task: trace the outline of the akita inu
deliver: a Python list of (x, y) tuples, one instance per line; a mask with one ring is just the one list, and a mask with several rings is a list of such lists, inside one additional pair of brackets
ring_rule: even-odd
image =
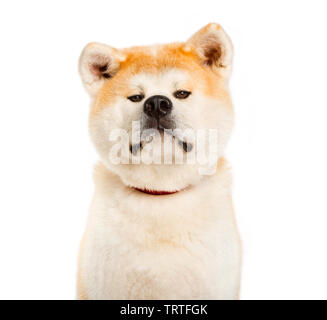
[[(237, 299), (239, 294), (241, 257), (240, 240), (234, 217), (231, 195), (231, 176), (223, 154), (233, 126), (233, 111), (228, 86), (232, 65), (233, 50), (231, 41), (221, 26), (212, 23), (199, 30), (187, 42), (123, 49), (118, 49), (99, 43), (87, 44), (81, 55), (79, 69), (83, 83), (93, 100), (90, 115), (90, 134), (101, 159), (94, 172), (95, 190), (86, 230), (81, 244), (78, 275), (78, 299)], [(201, 148), (201, 143), (190, 134), (179, 134), (183, 131), (215, 130), (218, 138), (210, 142), (217, 148), (216, 156), (208, 168), (203, 168), (205, 161), (187, 161), (186, 157), (193, 154), (197, 160), (201, 149), (207, 156), (209, 147)], [(116, 130), (124, 131), (129, 139), (117, 149), (117, 141), (113, 141), (111, 133)], [(159, 156), (159, 160), (165, 160), (168, 153), (171, 161), (153, 162), (149, 161), (154, 148), (159, 145), (164, 154)], [(164, 137), (170, 137), (175, 144), (171, 150), (162, 143)], [(139, 139), (132, 139), (134, 122), (138, 123)], [(177, 153), (182, 154), (182, 162), (175, 163)], [(211, 139), (203, 134), (205, 144)], [(114, 153), (116, 161), (111, 161)]]

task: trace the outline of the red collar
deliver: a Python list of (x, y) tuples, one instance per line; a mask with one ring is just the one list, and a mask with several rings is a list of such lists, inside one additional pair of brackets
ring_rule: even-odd
[(165, 191), (151, 190), (144, 188), (145, 189), (137, 188), (135, 187), (134, 189), (141, 192), (152, 195), (166, 195), (173, 194), (179, 192), (179, 190), (173, 191)]

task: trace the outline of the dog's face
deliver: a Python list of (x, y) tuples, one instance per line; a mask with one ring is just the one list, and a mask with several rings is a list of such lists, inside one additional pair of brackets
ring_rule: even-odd
[[(121, 180), (127, 185), (142, 189), (176, 191), (198, 182), (204, 174), (209, 174), (203, 167), (206, 161), (199, 156), (201, 149), (208, 157), (209, 149), (209, 139), (217, 148), (216, 156), (210, 163), (210, 172), (216, 166), (218, 159), (223, 153), (231, 131), (233, 120), (233, 111), (228, 89), (228, 79), (231, 71), (232, 57), (232, 45), (229, 38), (219, 25), (209, 24), (194, 35), (186, 42), (146, 47), (136, 47), (119, 50), (102, 44), (92, 43), (86, 46), (80, 58), (80, 73), (84, 84), (93, 99), (90, 115), (90, 130), (91, 136), (104, 164), (111, 170), (120, 176)], [(217, 139), (211, 139), (208, 130), (216, 133)], [(155, 151), (159, 152), (159, 157), (154, 157)], [(114, 138), (120, 137), (120, 145)], [(201, 148), (204, 141), (207, 147)], [(118, 156), (121, 161), (116, 161)]]

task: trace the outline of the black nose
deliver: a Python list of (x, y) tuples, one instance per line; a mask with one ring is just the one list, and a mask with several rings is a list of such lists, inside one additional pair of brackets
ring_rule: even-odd
[(167, 115), (171, 112), (172, 108), (172, 103), (167, 97), (160, 95), (150, 96), (145, 102), (144, 105), (144, 113), (150, 117), (158, 118), (163, 117)]

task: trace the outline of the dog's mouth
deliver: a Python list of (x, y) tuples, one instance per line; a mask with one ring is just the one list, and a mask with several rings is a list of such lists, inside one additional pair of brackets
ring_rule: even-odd
[[(186, 153), (191, 152), (193, 148), (193, 144), (184, 140), (184, 139), (178, 136), (173, 130), (164, 128), (159, 125), (157, 129), (155, 129), (160, 135), (163, 140), (164, 135), (166, 134), (172, 136), (172, 138), (177, 140), (178, 144), (183, 150)], [(130, 144), (130, 151), (133, 155), (137, 155), (137, 153), (143, 149), (145, 145), (152, 142), (154, 137), (154, 135), (150, 133), (146, 135), (141, 135), (144, 137), (139, 142), (132, 144)]]

